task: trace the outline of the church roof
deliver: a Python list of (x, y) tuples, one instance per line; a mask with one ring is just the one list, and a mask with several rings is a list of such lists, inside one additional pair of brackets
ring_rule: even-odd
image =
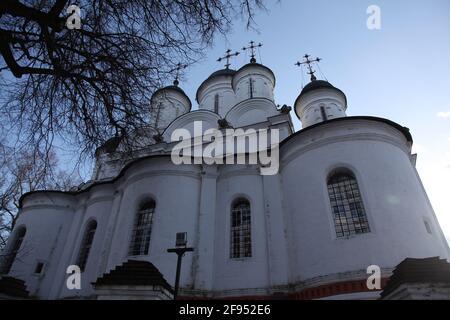
[(199, 93), (206, 83), (210, 81), (212, 79), (219, 76), (233, 76), (236, 72), (236, 70), (225, 68), (227, 69), (224, 69), (218, 70), (214, 72), (204, 81), (202, 83), (199, 87), (196, 93), (196, 100), (199, 101)]
[(174, 85), (168, 85), (170, 86), (166, 86), (157, 90), (156, 90), (154, 94), (156, 94), (158, 92), (165, 90), (172, 90), (177, 91), (182, 94), (185, 95), (186, 95), (184, 91), (179, 87)]
[[(307, 132), (316, 128), (325, 126), (332, 123), (352, 121), (357, 120), (381, 122), (386, 124), (396, 129), (403, 134), (407, 141), (411, 143), (414, 141), (408, 128), (403, 126), (388, 119), (370, 116), (348, 116), (328, 120), (326, 121), (320, 122), (302, 129), (292, 134), (280, 143), (280, 149), (292, 139)], [(116, 177), (110, 180), (98, 181), (94, 181), (81, 190), (68, 191), (54, 190), (37, 190), (24, 193), (19, 199), (19, 208), (23, 208), (23, 202), (26, 197), (36, 194), (47, 193), (62, 194), (75, 195), (87, 192), (94, 187), (100, 185), (113, 183), (123, 177), (123, 176), (131, 167), (140, 162), (152, 158), (170, 158), (171, 154), (153, 154), (131, 161), (124, 166)]]
[[(294, 106), (296, 105), (300, 98), (306, 94), (315, 90), (322, 89), (332, 89), (342, 93), (345, 99), (345, 105), (347, 105), (347, 100), (346, 96), (343, 91), (335, 87), (330, 83), (328, 81), (320, 80), (313, 80), (305, 86), (302, 90), (300, 94), (297, 98), (294, 104)], [(295, 107), (294, 109), (298, 117), (297, 111)]]
[(332, 84), (327, 81), (321, 80), (314, 80), (307, 84), (302, 90), (300, 95), (306, 94), (306, 93), (314, 90), (319, 89), (327, 88), (336, 89)]
[(24, 281), (22, 280), (7, 276), (0, 276), (0, 294), (3, 294), (11, 297), (24, 298), (29, 298), (29, 292), (28, 292)]
[(272, 75), (275, 80), (275, 76), (272, 70), (266, 66), (262, 64), (254, 62), (251, 62), (241, 67), (238, 71), (238, 72), (247, 68), (256, 66), (261, 68), (265, 69), (272, 74)]
[(384, 118), (369, 116), (348, 116), (346, 117), (342, 117), (331, 119), (314, 124), (300, 130), (292, 134), (285, 139), (280, 143), (280, 148), (289, 141), (299, 135), (302, 135), (316, 128), (323, 127), (331, 123), (344, 122), (357, 120), (361, 120), (374, 121), (384, 123), (391, 126), (401, 132), (404, 136), (408, 142), (413, 143), (412, 135), (411, 134), (409, 128), (402, 126), (399, 124), (390, 120)]
[(309, 92), (320, 89), (332, 89), (336, 90), (340, 92), (345, 96), (345, 94), (339, 89), (335, 87), (330, 83), (328, 81), (320, 80), (314, 80), (307, 84), (302, 90), (299, 96), (299, 98)]
[(100, 277), (92, 284), (95, 286), (120, 285), (151, 286), (159, 286), (164, 288), (171, 292), (172, 292), (172, 288), (157, 268), (151, 263), (147, 261), (133, 260), (128, 260), (128, 261), (119, 266), (115, 267), (114, 269)]
[(189, 110), (191, 110), (192, 106), (192, 104), (189, 98), (186, 94), (179, 86), (175, 85), (171, 85), (158, 89), (153, 93), (152, 98), (154, 97), (160, 92), (167, 90), (172, 90), (177, 92), (184, 96), (188, 101), (189, 103)]
[(264, 65), (259, 63), (254, 62), (250, 62), (241, 67), (236, 73), (241, 71), (245, 69), (250, 67), (254, 67), (256, 66), (264, 69), (268, 71), (272, 76), (274, 80), (274, 87), (275, 85), (276, 79), (275, 75), (271, 69)]
[(213, 72), (207, 79), (207, 80), (217, 76), (233, 76), (236, 72), (235, 70), (231, 69), (223, 69)]
[(439, 259), (439, 257), (430, 257), (421, 259), (411, 258), (407, 258), (400, 263), (395, 269), (386, 286), (381, 294), (382, 298), (390, 294), (402, 284), (407, 283), (443, 283), (450, 284), (450, 264), (444, 259)]
[(121, 138), (121, 137), (116, 136), (118, 137), (113, 137), (109, 139), (99, 147), (97, 148), (95, 152), (96, 156), (102, 153), (102, 152), (106, 153), (110, 153), (115, 151), (119, 145), (122, 139)]

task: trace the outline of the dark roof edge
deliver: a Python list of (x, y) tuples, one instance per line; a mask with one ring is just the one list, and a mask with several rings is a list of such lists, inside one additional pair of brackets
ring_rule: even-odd
[[(264, 65), (259, 63), (253, 63), (251, 62), (246, 64), (237, 70), (232, 69), (222, 69), (214, 72), (205, 80), (201, 83), (197, 90), (196, 95), (196, 101), (199, 102), (199, 93), (206, 83), (210, 80), (218, 76), (221, 76), (234, 77), (237, 73), (246, 68), (255, 66), (264, 68), (265, 69), (273, 76), (274, 80), (274, 87), (276, 83), (276, 78), (274, 73), (271, 69)], [(229, 72), (228, 73), (224, 73), (225, 70), (229, 70)]]
[[(315, 124), (300, 130), (283, 140), (280, 144), (280, 149), (290, 140), (304, 133), (314, 129), (331, 123), (354, 120), (364, 120), (382, 122), (391, 126), (403, 133), (408, 142), (414, 142), (408, 128), (401, 125), (388, 119), (370, 116), (352, 116), (350, 117), (345, 117), (329, 120)], [(70, 195), (77, 195), (88, 191), (97, 186), (107, 184), (112, 184), (122, 177), (130, 167), (142, 161), (154, 158), (170, 157), (170, 154), (160, 154), (156, 155), (151, 155), (134, 160), (130, 162), (125, 166), (124, 166), (116, 177), (110, 180), (95, 182), (93, 184), (82, 190), (72, 191), (50, 190), (38, 190), (25, 193), (19, 198), (19, 208), (22, 208), (24, 198), (32, 194), (45, 193), (56, 193)]]
[(168, 90), (172, 90), (177, 92), (181, 94), (188, 100), (189, 104), (189, 111), (193, 110), (192, 109), (192, 103), (190, 99), (184, 91), (180, 87), (172, 85), (157, 89), (152, 95), (151, 100), (153, 100), (153, 97), (158, 93)]
[(438, 255), (433, 257), (423, 258), (406, 258), (395, 267), (389, 280), (380, 295), (382, 300), (384, 299), (399, 288), (402, 284), (435, 283), (442, 283), (448, 285), (450, 282), (450, 265), (445, 259), (441, 259)]
[[(120, 285), (149, 285), (163, 287), (171, 293), (173, 294), (173, 289), (164, 277), (164, 276), (156, 266), (149, 261), (142, 260), (128, 259), (128, 260), (99, 276), (95, 281), (90, 283), (95, 287)], [(140, 277), (144, 277), (143, 284), (136, 284), (134, 276)], [(124, 282), (125, 279), (128, 282)], [(141, 269), (145, 268), (145, 270)]]
[(298, 119), (300, 119), (300, 116), (298, 115), (296, 105), (300, 98), (316, 90), (324, 90), (328, 89), (337, 91), (341, 93), (344, 97), (345, 101), (345, 106), (346, 110), (348, 106), (348, 101), (346, 96), (344, 92), (340, 89), (336, 87), (332, 86), (333, 87), (326, 87), (314, 89), (305, 93), (302, 93), (302, 91), (296, 99), (293, 106), (294, 111)]
[(274, 80), (274, 88), (276, 84), (276, 78), (274, 72), (268, 67), (262, 64), (258, 63), (254, 62), (256, 63), (249, 62), (251, 63), (248, 63), (237, 70), (236, 74), (240, 72), (242, 70), (246, 68), (255, 66), (264, 68), (265, 69), (273, 76)]
[(69, 195), (77, 195), (89, 191), (94, 187), (101, 185), (107, 184), (111, 184), (115, 182), (122, 177), (129, 168), (135, 164), (145, 160), (153, 158), (157, 158), (170, 157), (170, 154), (159, 154), (157, 155), (151, 155), (134, 160), (129, 163), (123, 167), (117, 176), (110, 180), (101, 181), (95, 182), (86, 188), (82, 190), (73, 191), (51, 190), (40, 190), (30, 191), (23, 194), (19, 199), (19, 209), (22, 208), (24, 198), (30, 195), (42, 193), (53, 193)]
[[(222, 76), (229, 77), (233, 77), (236, 72), (236, 70), (232, 69), (222, 69), (214, 72), (206, 79), (201, 83), (196, 92), (196, 101), (199, 102), (198, 96), (199, 98), (199, 93), (201, 90), (205, 85), (210, 80), (216, 77)], [(225, 70), (230, 70), (227, 72), (225, 72)]]
[(413, 143), (413, 139), (411, 134), (409, 128), (402, 126), (399, 124), (390, 120), (383, 118), (371, 116), (349, 116), (345, 117), (337, 118), (325, 121), (312, 125), (300, 130), (283, 140), (280, 144), (280, 148), (290, 140), (299, 135), (303, 133), (328, 124), (338, 122), (354, 120), (366, 120), (371, 121), (382, 122), (389, 125), (393, 127), (402, 133), (409, 142)]

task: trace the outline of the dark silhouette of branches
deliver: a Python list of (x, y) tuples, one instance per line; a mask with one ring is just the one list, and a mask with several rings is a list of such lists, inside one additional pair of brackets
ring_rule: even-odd
[(17, 139), (17, 144), (23, 148), (49, 152), (56, 139), (79, 148), (80, 152), (92, 152), (110, 137), (120, 137), (125, 140), (133, 132), (149, 123), (150, 98), (155, 89), (166, 83), (177, 63), (190, 65), (200, 58), (206, 46), (211, 45), (215, 33), (227, 34), (237, 16), (247, 20), (248, 26), (252, 26), (255, 10), (263, 8), (262, 0), (84, 0), (73, 1), (81, 8), (81, 30), (69, 30), (65, 25), (69, 15), (66, 11), (70, 2), (65, 0), (1, 0), (0, 5), (0, 69), (4, 75), (8, 70), (13, 77), (5, 76), (1, 84), (0, 121), (8, 126), (3, 129)]
[[(248, 27), (253, 25), (255, 10), (263, 9), (263, 0), (81, 0), (71, 2), (64, 0), (0, 0), (0, 248), (5, 244), (6, 238), (13, 227), (17, 217), (18, 200), (22, 193), (39, 189), (66, 189), (74, 182), (72, 176), (63, 171), (58, 171), (54, 145), (75, 149), (81, 160), (82, 155), (93, 155), (96, 148), (112, 137), (122, 139), (133, 139), (134, 133), (151, 124), (150, 113), (150, 99), (153, 92), (173, 78), (172, 72), (178, 63), (189, 65), (201, 58), (205, 48), (211, 44), (216, 34), (227, 34), (237, 18), (247, 19)], [(81, 29), (68, 29), (65, 24), (70, 14), (66, 10), (71, 3), (81, 7)]]
[(18, 153), (0, 142), (0, 249), (6, 245), (6, 241), (16, 222), (19, 205), (19, 200), (22, 194), (30, 191), (46, 189), (59, 190), (68, 190), (81, 182), (76, 176), (58, 168), (58, 159), (53, 151), (49, 152), (45, 151), (38, 153)]

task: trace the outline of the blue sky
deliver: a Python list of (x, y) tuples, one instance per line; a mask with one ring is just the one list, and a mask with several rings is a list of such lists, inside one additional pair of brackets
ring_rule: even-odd
[[(260, 51), (262, 62), (273, 70), (277, 78), (275, 93), (276, 103), (292, 105), (301, 90), (301, 71), (293, 64), (306, 53), (323, 58), (321, 69), (330, 82), (344, 91), (348, 99), (348, 115), (369, 115), (387, 118), (410, 128), (414, 141), (414, 151), (418, 153), (417, 168), (448, 240), (450, 236), (450, 145), (450, 0), (421, 1), (417, 0), (370, 0), (316, 0), (312, 1), (282, 0), (281, 3), (267, 1), (268, 12), (260, 12), (256, 18), (258, 30), (247, 30), (243, 21), (236, 21), (232, 33), (224, 37), (217, 38), (211, 49), (206, 52), (206, 58), (188, 69), (181, 86), (195, 104), (195, 92), (202, 81), (214, 71), (224, 66), (215, 61), (229, 48), (237, 51), (251, 40), (264, 43)], [(378, 5), (381, 10), (381, 30), (369, 30), (366, 25), (368, 15), (366, 11), (369, 5)], [(232, 68), (238, 68), (248, 62), (248, 56), (242, 54), (233, 61)], [(296, 129), (301, 129), (301, 124), (292, 113)]]

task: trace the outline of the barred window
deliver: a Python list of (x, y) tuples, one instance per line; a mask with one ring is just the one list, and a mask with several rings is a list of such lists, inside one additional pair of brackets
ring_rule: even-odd
[(147, 255), (149, 250), (151, 232), (153, 216), (155, 209), (155, 201), (151, 200), (144, 203), (140, 208), (137, 214), (135, 225), (132, 236), (132, 240), (130, 246), (129, 255)]
[(250, 203), (245, 199), (239, 199), (233, 204), (231, 212), (231, 232), (230, 257), (234, 258), (252, 257), (251, 238), (251, 216)]
[(357, 182), (352, 172), (346, 170), (344, 171), (341, 170), (331, 175), (328, 181), (328, 189), (335, 227), (337, 237), (344, 237), (356, 234), (366, 233), (370, 232), (370, 229), (359, 189)]
[(0, 274), (8, 274), (10, 271), (16, 257), (20, 249), (24, 239), (26, 232), (26, 228), (24, 227), (20, 227), (16, 232), (13, 242), (10, 249), (8, 251), (6, 255), (2, 257), (2, 259), (0, 267)]
[(90, 221), (86, 228), (81, 245), (77, 261), (77, 265), (78, 265), (81, 271), (84, 271), (87, 263), (90, 251), (92, 245), (96, 230), (97, 226), (97, 222), (95, 220), (91, 220), (93, 221)]

